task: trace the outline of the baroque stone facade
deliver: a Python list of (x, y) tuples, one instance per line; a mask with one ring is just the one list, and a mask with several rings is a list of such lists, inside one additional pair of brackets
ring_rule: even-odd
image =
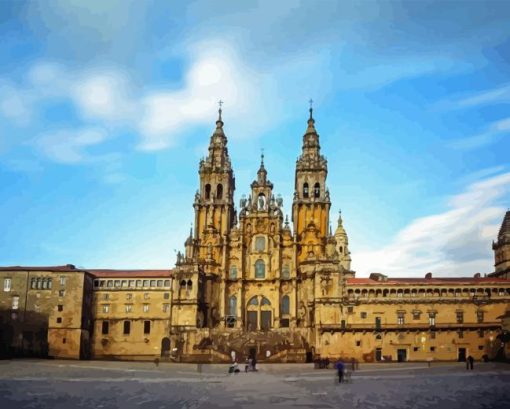
[(510, 305), (510, 282), (507, 278), (510, 229), (510, 214), (506, 215), (494, 247), (497, 272), (488, 277), (436, 278), (429, 273), (423, 278), (391, 278), (375, 273), (368, 278), (356, 278), (351, 266), (348, 237), (340, 214), (334, 233), (330, 226), (331, 203), (327, 186), (328, 163), (320, 150), (319, 138), (311, 108), (300, 154), (296, 163), (291, 220), (284, 214), (283, 199), (275, 194), (262, 158), (249, 195), (241, 197), (238, 209), (234, 204), (235, 180), (220, 112), (210, 141), (208, 156), (199, 163), (199, 187), (194, 200), (194, 225), (173, 270), (100, 270), (78, 269), (71, 265), (56, 267), (0, 267), (4, 290), (0, 295), (0, 354), (31, 354), (70, 358), (151, 359), (156, 358), (193, 362), (222, 362), (254, 356), (261, 362), (304, 362), (320, 357), (355, 359), (367, 362), (389, 360), (463, 360), (466, 356), (494, 358), (503, 355), (501, 321)]

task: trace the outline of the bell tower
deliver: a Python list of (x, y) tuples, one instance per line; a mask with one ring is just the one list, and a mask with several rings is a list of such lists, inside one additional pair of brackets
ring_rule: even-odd
[(222, 261), (222, 250), (219, 245), (229, 233), (235, 222), (234, 196), (235, 186), (235, 179), (227, 147), (227, 139), (223, 130), (222, 111), (221, 107), (222, 101), (220, 101), (219, 116), (216, 122), (216, 128), (210, 139), (208, 151), (208, 156), (200, 161), (199, 170), (200, 186), (195, 196), (194, 207), (195, 211), (194, 236), (199, 245), (198, 259), (213, 261), (220, 265)]
[[(314, 126), (315, 122), (311, 105), (309, 111), (308, 127), (303, 137), (302, 153), (297, 160), (296, 164), (295, 179), (295, 187), (292, 211), (292, 219), (294, 226), (294, 231), (297, 236), (298, 243), (302, 241), (305, 233), (309, 231), (322, 242), (327, 238), (329, 231), (329, 213), (331, 204), (329, 194), (329, 192), (326, 187), (327, 167), (327, 162), (324, 156), (320, 152), (319, 136)], [(309, 256), (302, 250), (298, 256), (299, 260), (304, 260)], [(320, 246), (323, 243), (315, 243)]]

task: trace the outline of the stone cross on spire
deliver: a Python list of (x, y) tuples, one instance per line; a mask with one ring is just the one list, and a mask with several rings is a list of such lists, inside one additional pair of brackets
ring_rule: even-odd
[(222, 106), (224, 102), (220, 99), (218, 102), (219, 108), (218, 113), (219, 111), (219, 116), (218, 121), (221, 122), (222, 120), (222, 116), (221, 118), (222, 112)]

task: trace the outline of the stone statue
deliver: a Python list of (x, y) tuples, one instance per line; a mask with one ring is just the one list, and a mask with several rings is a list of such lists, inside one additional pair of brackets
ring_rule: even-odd
[(265, 201), (263, 196), (259, 196), (258, 201), (258, 208), (259, 210), (263, 210), (265, 205)]

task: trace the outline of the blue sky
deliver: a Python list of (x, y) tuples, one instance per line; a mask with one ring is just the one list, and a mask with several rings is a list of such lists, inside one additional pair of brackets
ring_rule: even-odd
[(323, 153), (329, 160), (328, 183), (333, 204), (331, 217), (334, 228), (340, 207), (351, 245), (354, 270), (362, 277), (376, 271), (396, 276), (422, 276), (430, 270), (436, 275), (463, 276), (493, 271), (492, 243), (510, 201), (510, 29), (510, 4), (506, 2), (336, 2), (272, 1), (148, 2), (54, 0), (50, 2), (0, 1), (0, 265), (52, 265), (70, 263), (83, 267), (126, 268), (166, 268), (172, 266), (193, 221), (192, 203), (198, 183), (198, 162), (205, 154), (217, 114), (217, 100), (225, 100), (223, 117), (236, 179), (236, 202), (249, 188), (258, 168), (260, 148), (264, 148), (269, 175), (289, 212), (292, 198), (295, 160), (300, 151), (311, 96)]

